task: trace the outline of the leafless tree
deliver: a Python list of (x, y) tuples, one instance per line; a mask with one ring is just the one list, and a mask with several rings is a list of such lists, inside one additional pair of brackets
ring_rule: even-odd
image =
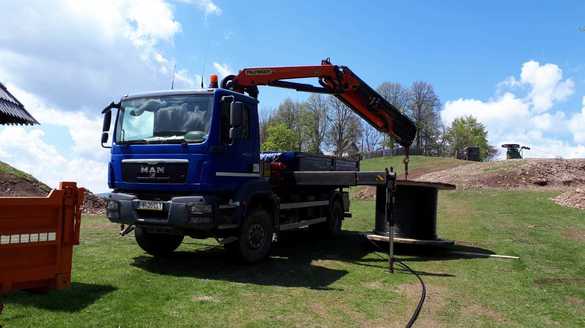
[(329, 123), (329, 119), (328, 115), (329, 109), (327, 98), (325, 96), (318, 94), (312, 94), (307, 100), (304, 105), (305, 108), (303, 120), (306, 131), (305, 135), (307, 140), (307, 151), (314, 153), (321, 153), (321, 147), (325, 139)]
[(329, 97), (329, 104), (331, 108), (331, 121), (328, 136), (329, 134), (329, 142), (333, 149), (336, 156), (341, 157), (345, 154), (349, 154), (356, 147), (357, 141), (361, 138), (362, 130), (360, 120), (354, 112), (338, 99), (334, 97)]
[(361, 119), (363, 133), (362, 134), (362, 150), (369, 153), (375, 151), (377, 146), (380, 144), (382, 138), (382, 134), (375, 128), (367, 122)]
[(439, 131), (439, 117), (440, 101), (434, 90), (433, 86), (426, 82), (418, 81), (413, 83), (410, 89), (410, 99), (408, 105), (409, 114), (416, 124), (417, 130), (417, 134), (415, 140), (416, 151), (418, 154), (429, 153), (432, 145)]
[(386, 100), (397, 108), (404, 113), (407, 108), (409, 100), (409, 94), (408, 90), (399, 83), (387, 82), (383, 82), (377, 89), (378, 93)]
[(266, 109), (259, 110), (258, 116), (259, 118), (259, 132), (260, 142), (262, 145), (267, 138), (267, 129), (273, 119), (272, 116), (271, 111), (267, 109)]
[[(404, 88), (400, 83), (388, 82), (384, 82), (378, 86), (377, 90), (380, 95), (391, 104), (397, 108), (403, 113), (406, 112), (408, 107), (410, 94), (408, 89)], [(386, 147), (394, 144), (393, 140), (390, 140), (391, 137), (385, 134), (381, 134), (382, 141), (381, 142), (383, 154)]]

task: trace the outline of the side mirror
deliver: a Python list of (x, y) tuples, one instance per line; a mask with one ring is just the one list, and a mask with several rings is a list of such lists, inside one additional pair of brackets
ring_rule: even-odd
[(109, 136), (109, 132), (111, 124), (112, 116), (112, 109), (115, 108), (119, 109), (121, 107), (120, 103), (116, 103), (112, 102), (107, 107), (102, 110), (102, 114), (104, 114), (103, 124), (102, 128), (101, 145), (104, 148), (111, 148), (111, 147), (104, 145), (108, 142)]
[(110, 148), (104, 145), (108, 142), (109, 137), (109, 133), (106, 131), (105, 130), (102, 134), (101, 139), (101, 143), (102, 147), (106, 148)]
[(237, 102), (232, 102), (230, 109), (230, 126), (233, 127), (239, 127), (243, 124), (242, 123), (243, 112), (244, 106), (242, 102), (235, 101)]
[(112, 115), (111, 108), (104, 113), (104, 115), (102, 131), (109, 131), (110, 129)]

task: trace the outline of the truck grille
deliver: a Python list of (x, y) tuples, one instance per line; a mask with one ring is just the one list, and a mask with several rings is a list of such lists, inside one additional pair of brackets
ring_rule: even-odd
[(146, 161), (142, 162), (134, 160), (124, 160), (122, 164), (123, 178), (125, 182), (140, 183), (182, 183), (186, 182), (189, 162), (186, 160), (180, 160), (170, 161), (166, 160), (156, 161)]

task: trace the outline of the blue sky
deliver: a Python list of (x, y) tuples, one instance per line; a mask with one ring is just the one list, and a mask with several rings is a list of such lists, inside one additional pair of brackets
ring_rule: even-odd
[[(193, 18), (186, 5), (177, 5), (177, 17), (182, 23), (184, 31), (177, 37), (175, 48), (178, 60), (201, 71), (203, 58), (219, 56), (235, 70), (241, 67), (276, 65), (297, 65), (318, 63), (322, 58), (331, 57), (334, 62), (349, 66), (373, 86), (387, 80), (409, 84), (417, 79), (432, 82), (443, 100), (463, 97), (486, 98), (492, 96), (494, 85), (506, 77), (519, 72), (521, 64), (530, 59), (560, 65), (569, 73), (573, 71), (581, 77), (578, 81), (582, 86), (585, 32), (579, 32), (579, 28), (585, 25), (585, 1), (566, 1), (562, 7), (552, 1), (545, 5), (538, 5), (533, 1), (491, 1), (487, 2), (437, 1), (415, 2), (380, 1), (358, 6), (352, 1), (278, 1), (230, 2), (216, 1), (224, 9), (222, 15), (209, 17), (207, 21)], [(279, 102), (279, 98), (268, 97), (261, 99), (271, 107)]]
[[(173, 65), (177, 66), (176, 85), (180, 88), (198, 87), (201, 74), (237, 72), (242, 67), (319, 64), (322, 58), (331, 57), (333, 63), (348, 66), (373, 87), (386, 80), (409, 85), (418, 79), (432, 83), (443, 104), (441, 116), (445, 125), (460, 115), (474, 115), (487, 126), (491, 143), (520, 142), (533, 146), (530, 157), (585, 157), (585, 111), (583, 101), (585, 94), (585, 3), (581, 1), (546, 2), (522, 1), (427, 1), (423, 2), (389, 1), (262, 1), (172, 0), (67, 1), (15, 0), (0, 3), (0, 12), (12, 14), (3, 20), (12, 28), (0, 30), (0, 78), (43, 124), (33, 128), (0, 128), (0, 135), (12, 140), (0, 146), (0, 159), (32, 173), (53, 186), (61, 179), (77, 180), (96, 191), (105, 191), (107, 152), (98, 146), (101, 120), (97, 112), (106, 104), (126, 93), (169, 88)], [(262, 112), (268, 112), (287, 96), (302, 101), (306, 94), (263, 88), (260, 96)]]

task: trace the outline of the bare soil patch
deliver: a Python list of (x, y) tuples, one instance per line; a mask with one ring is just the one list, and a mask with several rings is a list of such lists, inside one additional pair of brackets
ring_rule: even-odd
[(507, 320), (498, 312), (494, 310), (483, 305), (472, 304), (464, 307), (464, 313), (468, 316), (474, 317), (477, 316), (481, 316), (489, 318), (490, 320), (498, 323), (502, 323)]
[(585, 209), (585, 188), (577, 188), (579, 189), (567, 191), (552, 199), (556, 203), (563, 206), (581, 209)]
[[(429, 286), (427, 282), (427, 290), (426, 299), (422, 309), (416, 322), (416, 327), (441, 327), (445, 326), (438, 321), (439, 313), (446, 307), (446, 300), (445, 296), (447, 292), (445, 288), (437, 286)], [(410, 308), (414, 309), (420, 298), (421, 288), (420, 283), (413, 283), (409, 284), (403, 284), (398, 287), (398, 292), (407, 298)], [(410, 318), (411, 313), (409, 310), (407, 319)]]
[(585, 242), (585, 229), (582, 229), (575, 228), (571, 229), (567, 229), (562, 232), (563, 237), (567, 238), (568, 239), (581, 242)]
[(585, 278), (562, 278), (553, 277), (549, 278), (545, 278), (537, 279), (534, 281), (537, 286), (542, 287), (549, 285), (556, 285), (560, 284), (565, 285), (570, 285), (585, 286)]
[(448, 183), (456, 184), (459, 188), (466, 189), (489, 188), (501, 188), (505, 189), (516, 188), (563, 190), (585, 187), (585, 159), (526, 159), (522, 160), (511, 160), (475, 163), (422, 175), (417, 180)]

